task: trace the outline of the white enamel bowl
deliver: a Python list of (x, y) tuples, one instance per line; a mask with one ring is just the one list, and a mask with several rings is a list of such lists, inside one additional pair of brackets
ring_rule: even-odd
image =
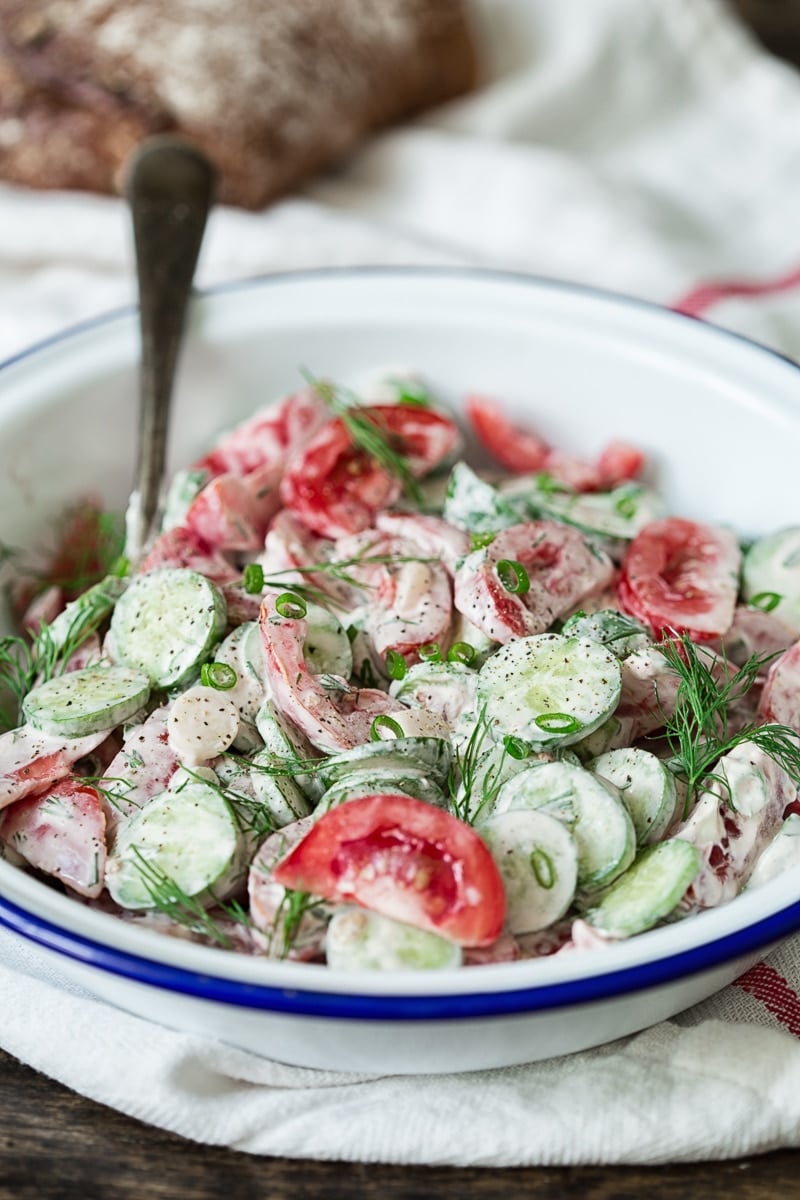
[[(673, 512), (730, 524), (746, 536), (797, 521), (789, 494), (800, 460), (800, 373), (791, 363), (735, 336), (637, 302), (527, 277), (459, 271), (374, 269), (274, 277), (222, 289), (197, 301), (182, 369), (173, 432), (173, 466), (195, 457), (220, 429), (298, 384), (300, 366), (348, 382), (383, 364), (417, 366), (455, 406), (469, 389), (500, 396), (512, 416), (532, 421), (550, 440), (573, 450), (594, 453), (610, 436), (621, 435), (645, 447)], [(452, 972), (338, 974), (320, 966), (264, 961), (170, 939), (90, 910), (0, 861), (0, 923), (43, 947), (57, 969), (101, 998), (175, 1028), (201, 1032), (290, 1063), (326, 1068), (414, 1073), (490, 1068), (568, 1053), (636, 1031), (680, 1011), (724, 986), (800, 925), (800, 874), (792, 872), (726, 906), (604, 950)], [(0, 370), (0, 539), (16, 546), (38, 542), (66, 502), (93, 490), (120, 507), (130, 486), (136, 402), (136, 315), (126, 311), (83, 326), (21, 355)]]

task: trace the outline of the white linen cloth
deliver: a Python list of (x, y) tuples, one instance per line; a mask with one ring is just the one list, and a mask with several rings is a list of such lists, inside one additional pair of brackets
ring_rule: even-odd
[[(475, 95), (375, 140), (336, 172), (261, 215), (220, 209), (213, 216), (199, 271), (200, 284), (262, 272), (325, 264), (451, 262), (504, 266), (598, 284), (672, 305), (694, 292), (687, 306), (800, 358), (800, 227), (797, 198), (800, 193), (800, 75), (762, 52), (717, 0), (473, 0), (487, 46), (487, 84)], [(55, 978), (33, 947), (0, 930), (0, 1046), (85, 1095), (184, 1136), (260, 1154), (403, 1163), (499, 1165), (657, 1162), (737, 1156), (800, 1142), (800, 938), (786, 944), (736, 985), (673, 1021), (598, 1050), (516, 1069), (421, 1079), (340, 1076), (291, 1068), (213, 1042), (163, 1029), (113, 1009)], [(57, 328), (133, 298), (127, 214), (115, 199), (31, 193), (0, 187), (0, 355), (8, 355)]]

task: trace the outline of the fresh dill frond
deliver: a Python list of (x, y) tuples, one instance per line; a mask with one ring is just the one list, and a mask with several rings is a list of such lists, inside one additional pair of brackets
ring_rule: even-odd
[(507, 753), (505, 743), (496, 766), (482, 776), (480, 798), (475, 797), (478, 763), (489, 748), (484, 749), (486, 740), (490, 735), (491, 729), (485, 704), (479, 712), (477, 720), (463, 751), (456, 749), (453, 763), (448, 774), (448, 787), (453, 813), (466, 823), (473, 824), (480, 814), (493, 803), (501, 785), (499, 779)]
[(341, 419), (354, 446), (360, 449), (400, 482), (406, 495), (418, 506), (422, 505), (424, 497), (418, 482), (413, 476), (406, 457), (396, 444), (399, 439), (387, 429), (375, 412), (361, 403), (355, 395), (340, 387), (319, 379), (305, 369), (302, 374), (324, 401), (332, 413)]
[(665, 735), (676, 767), (687, 783), (687, 810), (703, 779), (712, 778), (725, 783), (724, 777), (712, 773), (720, 758), (745, 742), (753, 744), (785, 770), (800, 787), (800, 737), (791, 727), (777, 723), (748, 723), (731, 734), (729, 724), (729, 711), (746, 696), (776, 654), (752, 655), (738, 670), (725, 659), (697, 645), (684, 633), (679, 638), (663, 641), (658, 648), (679, 680), (674, 713), (665, 720)]
[(320, 899), (310, 893), (293, 889), (285, 889), (282, 899), (275, 916), (270, 938), (270, 949), (274, 945), (276, 937), (280, 936), (280, 943), (276, 948), (278, 955), (282, 958), (287, 957), (296, 939), (304, 916), (320, 904)]
[[(199, 899), (186, 893), (176, 880), (167, 874), (158, 866), (144, 857), (138, 847), (134, 845), (133, 852), (136, 859), (136, 867), (143, 885), (155, 908), (160, 912), (188, 931), (208, 938), (225, 949), (233, 949), (233, 944), (230, 938)], [(214, 904), (230, 921), (250, 926), (250, 918), (238, 902), (221, 902), (214, 899)]]

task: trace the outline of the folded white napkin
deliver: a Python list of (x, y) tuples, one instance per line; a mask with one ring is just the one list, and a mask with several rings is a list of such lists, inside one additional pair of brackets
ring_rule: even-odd
[[(376, 140), (338, 171), (260, 216), (221, 209), (212, 220), (200, 270), (200, 283), (301, 266), (372, 262), (464, 262), (506, 266), (603, 285), (704, 314), (800, 358), (799, 78), (792, 69), (768, 57), (739, 29), (720, 0), (474, 0), (487, 47), (488, 79), (482, 92)], [(290, 1068), (193, 1036), (177, 1034), (110, 1008), (57, 979), (35, 949), (0, 930), (0, 1046), (84, 1094), (187, 1137), (263, 1154), (408, 1163), (495, 1165), (664, 1161), (736, 1156), (800, 1141), (800, 940), (791, 941), (726, 991), (673, 1021), (596, 1051), (510, 1070), (418, 1079), (351, 1077)], [(0, 355), (9, 354), (62, 326), (133, 298), (126, 213), (114, 200), (71, 195), (35, 195), (0, 188)]]

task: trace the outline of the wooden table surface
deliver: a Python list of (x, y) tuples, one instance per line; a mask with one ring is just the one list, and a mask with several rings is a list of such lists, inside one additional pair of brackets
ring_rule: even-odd
[[(70, 1197), (100, 1200), (212, 1200), (313, 1200), (321, 1198), (408, 1200), (436, 1195), (437, 1200), (475, 1200), (518, 1196), (556, 1200), (789, 1200), (800, 1195), (800, 1152), (779, 1151), (738, 1161), (652, 1167), (531, 1168), (507, 1170), (396, 1167), (262, 1158), (196, 1144), (144, 1125), (75, 1094), (22, 1065), (0, 1050), (0, 1200), (59, 1200)], [(800, 0), (730, 0), (774, 52), (800, 63)]]
[(533, 1200), (710, 1200), (789, 1200), (800, 1195), (800, 1153), (783, 1151), (739, 1161), (653, 1167), (618, 1167), (491, 1169), (413, 1168), (263, 1158), (196, 1144), (146, 1126), (72, 1093), (0, 1052), (0, 1200), (60, 1200), (67, 1197), (95, 1200), (234, 1200), (376, 1200), (414, 1200), (436, 1196), (436, 1200), (495, 1200), (522, 1195)]

